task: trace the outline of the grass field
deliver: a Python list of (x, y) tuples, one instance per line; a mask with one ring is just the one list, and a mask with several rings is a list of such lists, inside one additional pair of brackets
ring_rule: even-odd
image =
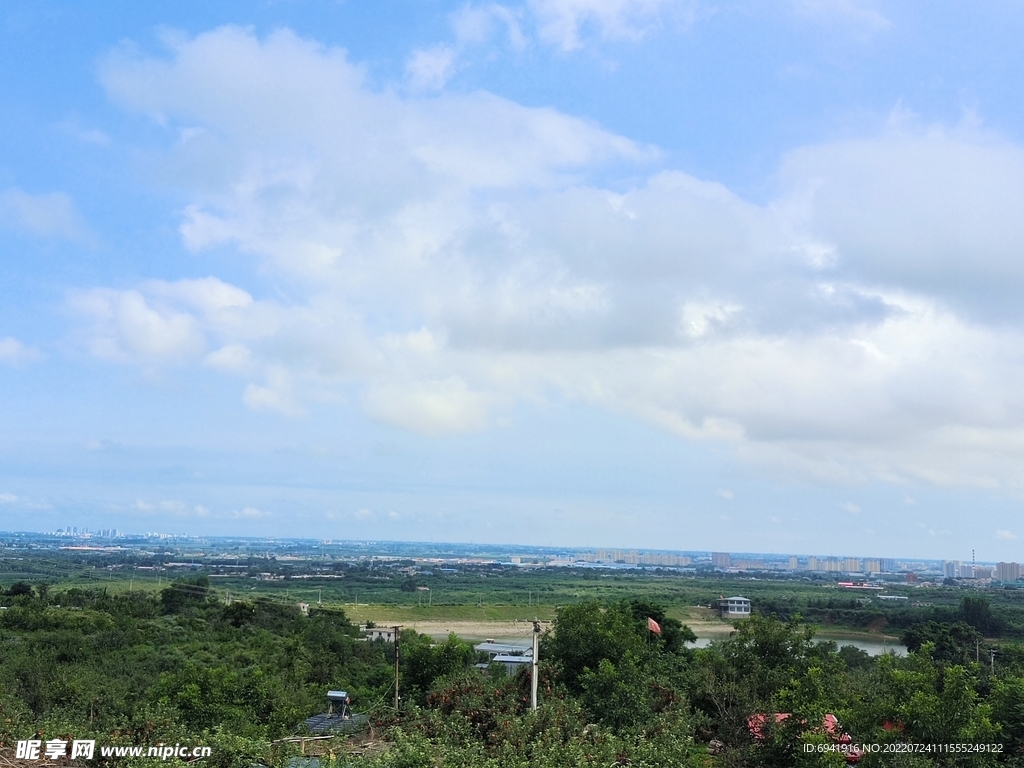
[(336, 606), (344, 610), (349, 619), (362, 623), (369, 621), (382, 625), (430, 621), (482, 622), (528, 622), (534, 620), (551, 621), (555, 615), (555, 609), (550, 606), (533, 607), (493, 605), (481, 606), (472, 605), (406, 606), (363, 604), (343, 604)]

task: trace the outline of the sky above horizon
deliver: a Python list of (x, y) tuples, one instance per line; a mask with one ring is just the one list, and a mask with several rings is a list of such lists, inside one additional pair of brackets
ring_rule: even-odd
[(850, 0), (593, 0), (149, 3), (10, 0), (0, 10), (0, 530), (51, 530), (69, 525), (132, 531), (969, 559), (1024, 560), (1024, 48), (1024, 9), (1017, 4)]

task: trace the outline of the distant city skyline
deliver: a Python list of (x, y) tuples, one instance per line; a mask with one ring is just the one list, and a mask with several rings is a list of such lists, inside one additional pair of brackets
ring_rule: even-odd
[(959, 558), (973, 547), (993, 561), (1024, 561), (1024, 221), (1023, 8), (1014, 4), (857, 0), (755, 4), (718, 0), (440, 0), (428, 3), (73, 3), (66, 0), (12, 0), (0, 9), (0, 44), (6, 52), (0, 109), (0, 526), (180, 529), (202, 534), (363, 538), (778, 552), (828, 552), (837, 539), (876, 557)]
[(120, 546), (120, 542), (154, 541), (165, 542), (242, 541), (286, 546), (292, 542), (306, 545), (316, 542), (329, 546), (359, 545), (371, 554), (378, 549), (378, 555), (396, 548), (411, 553), (422, 547), (504, 552), (513, 564), (541, 557), (563, 565), (556, 553), (562, 553), (576, 562), (595, 564), (620, 564), (625, 566), (688, 568), (709, 565), (717, 570), (735, 572), (764, 570), (796, 572), (886, 574), (918, 569), (910, 565), (930, 564), (946, 577), (994, 579), (1014, 582), (1023, 574), (1018, 562), (978, 559), (975, 552), (969, 560), (939, 558), (877, 557), (832, 551), (815, 553), (723, 552), (701, 549), (678, 549), (564, 546), (560, 547), (513, 544), (385, 540), (374, 542), (291, 537), (259, 537), (203, 536), (181, 532), (127, 531), (114, 528), (91, 529), (86, 526), (65, 525), (53, 531), (0, 531), (0, 537), (28, 536), (33, 541), (49, 537), (68, 538), (86, 542), (94, 540)]

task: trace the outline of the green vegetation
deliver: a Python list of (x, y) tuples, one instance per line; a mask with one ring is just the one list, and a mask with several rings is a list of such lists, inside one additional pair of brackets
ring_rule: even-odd
[[(303, 733), (303, 720), (324, 710), (327, 689), (349, 690), (355, 711), (370, 713), (378, 751), (353, 749), (361, 737), (331, 741), (322, 758), (333, 766), (518, 768), (528, 766), (843, 766), (837, 740), (874, 744), (1000, 744), (998, 753), (864, 754), (859, 766), (1024, 766), (1024, 647), (1012, 641), (1020, 630), (1017, 590), (974, 592), (947, 587), (914, 590), (908, 605), (879, 605), (822, 582), (768, 581), (571, 571), (530, 573), (494, 566), (435, 576), (368, 563), (322, 567), (311, 579), (254, 577), (275, 566), (260, 562), (250, 575), (217, 573), (215, 567), (160, 583), (148, 572), (95, 569), (96, 561), (67, 564), (56, 579), (54, 561), (24, 559), (0, 593), (0, 747), (30, 736), (94, 738), (104, 743), (154, 745), (158, 742), (213, 745), (215, 766), (285, 765), (299, 748), (273, 741)], [(392, 711), (394, 646), (364, 640), (348, 612), (383, 623), (435, 618), (469, 621), (551, 618), (555, 625), (541, 637), (540, 710), (531, 712), (529, 669), (510, 676), (497, 666), (481, 673), (473, 646), (453, 635), (439, 643), (405, 628), (401, 636), (401, 711)], [(910, 651), (906, 658), (870, 656), (853, 647), (818, 641), (801, 611), (814, 615), (817, 624), (895, 628)], [(697, 606), (734, 592), (754, 598), (756, 615), (708, 647), (694, 650), (687, 621), (710, 614)], [(338, 606), (339, 598), (357, 592), (387, 596), (377, 605)]]

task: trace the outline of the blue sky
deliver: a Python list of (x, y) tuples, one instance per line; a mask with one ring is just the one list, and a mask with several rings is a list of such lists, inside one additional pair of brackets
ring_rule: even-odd
[(114, 3), (5, 2), (0, 19), (0, 528), (47, 529), (73, 525), (141, 531), (939, 557), (1022, 560), (1024, 493), (1024, 316), (1019, 299), (1024, 278), (1024, 11), (1010, 3), (638, 0), (535, 0), (477, 3), (409, 2)]

